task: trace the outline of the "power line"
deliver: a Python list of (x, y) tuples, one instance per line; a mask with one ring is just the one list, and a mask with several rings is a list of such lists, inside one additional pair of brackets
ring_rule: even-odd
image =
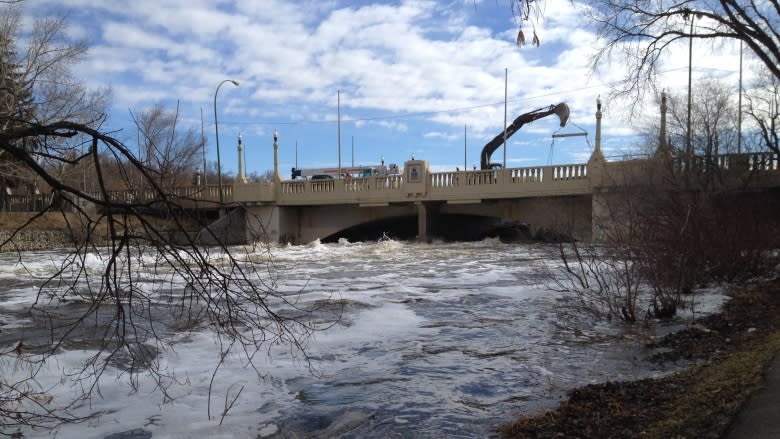
[[(345, 123), (368, 122), (381, 120), (404, 119), (410, 119), (441, 114), (466, 112), (477, 109), (504, 105), (504, 101), (489, 103), (463, 107), (456, 107), (447, 109), (428, 111), (369, 117), (357, 118), (342, 118), (340, 122)], [(573, 89), (558, 91), (527, 97), (507, 100), (509, 102), (514, 103), (534, 100), (563, 94), (580, 92), (585, 90), (602, 87), (609, 87), (624, 82), (621, 80), (604, 83), (599, 83), (583, 87)], [(299, 121), (279, 121), (257, 122), (233, 121), (219, 122), (224, 125), (318, 125), (333, 124), (339, 122), (336, 120), (328, 120), (324, 121), (312, 120), (301, 120)], [(659, 75), (687, 69), (686, 67), (677, 68), (658, 72)], [(698, 70), (728, 71), (726, 70), (712, 68), (701, 68)]]

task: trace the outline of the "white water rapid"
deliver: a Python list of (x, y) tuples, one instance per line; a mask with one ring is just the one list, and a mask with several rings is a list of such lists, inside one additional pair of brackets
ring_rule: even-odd
[[(344, 307), (341, 321), (307, 340), (312, 369), (284, 345), (261, 351), (255, 358), (255, 371), (239, 357), (228, 357), (213, 380), (212, 419), (207, 418), (208, 388), (221, 355), (210, 330), (175, 335), (174, 349), (160, 353), (159, 362), (179, 380), (169, 387), (170, 398), (165, 398), (143, 374), (135, 391), (119, 368), (110, 367), (92, 398), (73, 407), (72, 414), (94, 416), (88, 421), (47, 430), (23, 430), (24, 437), (90, 438), (121, 437), (125, 438), (390, 437), (489, 437), (491, 429), (517, 416), (554, 405), (568, 389), (589, 383), (666, 373), (649, 362), (641, 338), (662, 332), (661, 324), (627, 334), (618, 322), (597, 325), (561, 321), (556, 312), (557, 295), (543, 288), (542, 263), (554, 263), (554, 248), (545, 245), (505, 244), (492, 240), (470, 243), (412, 243), (389, 241), (374, 243), (313, 244), (273, 247), (271, 257), (280, 281), (277, 289), (290, 295), (300, 290), (299, 304), (336, 298)], [(5, 350), (22, 339), (39, 336), (26, 313), (37, 291), (33, 276), (50, 276), (65, 252), (24, 253), (24, 268), (13, 254), (0, 255), (0, 342)], [(58, 403), (67, 401), (82, 389), (64, 377), (92, 353), (89, 348), (78, 349), (74, 344), (48, 362), (35, 381)], [(715, 309), (722, 299), (715, 293), (698, 299), (697, 313)], [(226, 403), (242, 388), (241, 395), (220, 423), (220, 415)], [(8, 359), (0, 365), (6, 378), (20, 372)], [(87, 262), (98, 270), (104, 263), (95, 257)]]

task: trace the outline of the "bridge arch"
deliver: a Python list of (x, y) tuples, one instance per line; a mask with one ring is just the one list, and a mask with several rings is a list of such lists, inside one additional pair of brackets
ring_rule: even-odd
[(493, 237), (511, 241), (543, 237), (548, 238), (570, 237), (585, 240), (590, 239), (591, 227), (591, 196), (491, 200), (485, 200), (463, 204), (440, 202), (411, 202), (373, 206), (363, 206), (355, 204), (296, 206), (261, 206), (249, 208), (249, 212), (262, 227), (253, 227), (265, 231), (269, 240), (303, 244), (319, 239), (325, 242), (333, 242), (343, 237), (351, 241), (380, 239), (384, 234), (397, 239), (412, 239), (416, 237), (449, 240), (470, 241)]

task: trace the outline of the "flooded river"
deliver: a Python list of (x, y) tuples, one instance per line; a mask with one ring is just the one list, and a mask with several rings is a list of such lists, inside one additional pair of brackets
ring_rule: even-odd
[[(344, 308), (339, 322), (308, 339), (310, 363), (281, 345), (256, 355), (254, 370), (238, 357), (227, 357), (212, 382), (212, 372), (221, 359), (214, 335), (208, 331), (175, 335), (174, 349), (159, 354), (160, 363), (178, 379), (169, 388), (169, 399), (155, 390), (153, 381), (142, 374), (135, 390), (130, 387), (120, 365), (110, 367), (100, 382), (99, 394), (71, 410), (75, 415), (94, 415), (89, 421), (48, 431), (30, 430), (22, 432), (29, 437), (107, 437), (125, 432), (124, 437), (247, 437), (342, 437), (347, 438), (384, 437), (489, 437), (492, 428), (517, 416), (555, 405), (568, 389), (588, 383), (667, 373), (649, 362), (641, 339), (670, 329), (657, 324), (627, 333), (617, 324), (561, 320), (556, 310), (559, 297), (545, 288), (542, 264), (555, 264), (554, 248), (545, 245), (505, 244), (492, 240), (469, 243), (407, 243), (388, 240), (376, 243), (337, 243), (273, 248), (272, 257), (282, 293), (298, 296), (301, 305), (334, 298)], [(6, 349), (18, 340), (41, 336), (24, 312), (35, 298), (36, 281), (30, 277), (52, 274), (64, 252), (25, 253), (26, 269), (11, 255), (0, 255), (0, 340)], [(86, 348), (68, 347), (40, 372), (38, 383), (59, 402), (78, 394), (79, 386), (62, 378), (92, 353)], [(218, 413), (242, 389), (239, 397), (220, 424), (220, 416), (207, 417), (208, 389), (212, 383), (212, 412)], [(716, 294), (702, 299), (698, 311), (716, 308), (720, 298)], [(8, 374), (14, 365), (6, 361), (2, 366)], [(103, 264), (97, 257), (91, 264)]]

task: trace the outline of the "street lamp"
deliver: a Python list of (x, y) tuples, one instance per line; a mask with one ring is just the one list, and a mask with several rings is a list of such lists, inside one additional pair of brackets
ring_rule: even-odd
[(239, 86), (238, 81), (227, 79), (220, 82), (216, 89), (214, 97), (214, 106), (215, 126), (216, 138), (217, 160), (217, 167), (219, 190), (219, 198), (220, 204), (224, 204), (224, 199), (222, 183), (221, 166), (220, 154), (219, 139), (218, 125), (217, 114), (217, 96), (220, 88), (223, 84), (227, 82), (231, 82), (235, 87)]
[(701, 18), (702, 14), (698, 12), (690, 10), (683, 11), (683, 17), (686, 21), (690, 18), (689, 48), (688, 84), (688, 98), (687, 119), (686, 150), (686, 156), (687, 164), (690, 165), (690, 161), (693, 154), (692, 137), (692, 57), (693, 49), (692, 49), (694, 34), (694, 22), (696, 18)]

